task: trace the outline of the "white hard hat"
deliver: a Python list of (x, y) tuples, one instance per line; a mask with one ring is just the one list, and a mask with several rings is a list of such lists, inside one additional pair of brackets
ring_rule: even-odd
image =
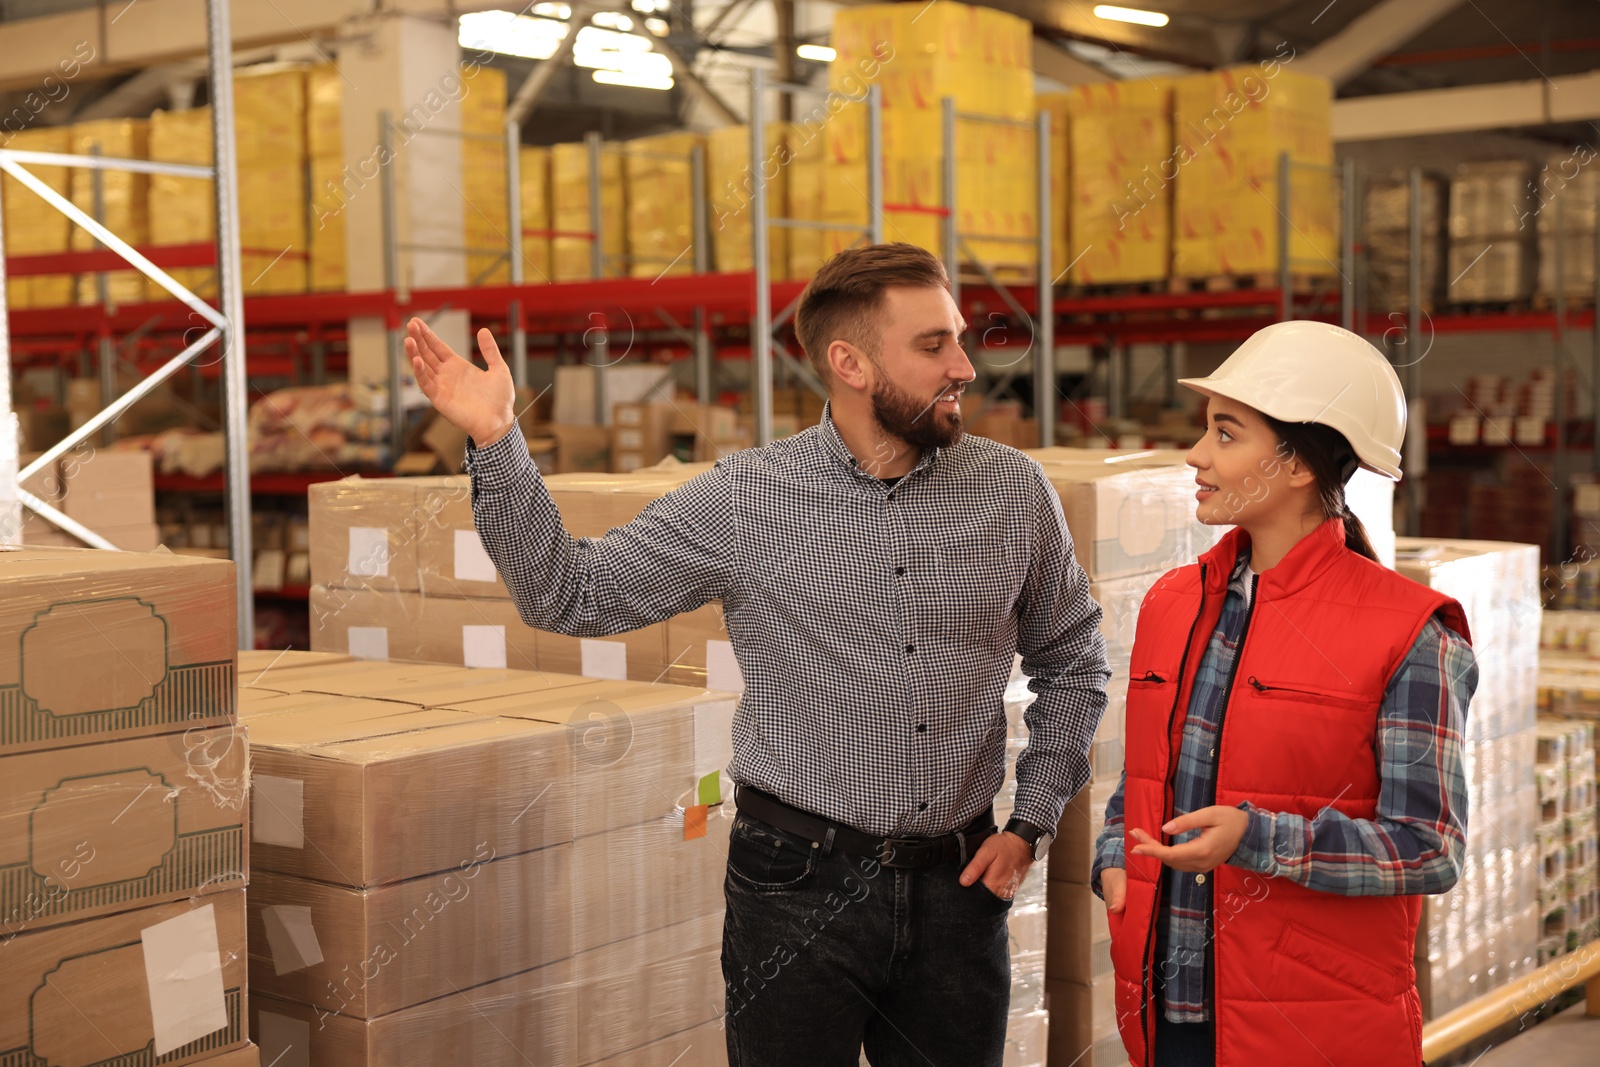
[(1282, 422), (1324, 424), (1340, 432), (1351, 445), (1361, 466), (1397, 481), (1408, 412), (1399, 378), (1386, 358), (1364, 338), (1339, 327), (1318, 321), (1294, 320), (1270, 325), (1254, 333), (1209, 377), (1180, 379), (1180, 383), (1205, 395), (1225, 397), (1247, 405)]

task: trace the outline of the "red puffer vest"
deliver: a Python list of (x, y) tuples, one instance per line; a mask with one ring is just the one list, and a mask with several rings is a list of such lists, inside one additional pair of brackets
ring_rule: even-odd
[[(1470, 640), (1461, 605), (1345, 548), (1342, 522), (1335, 518), (1302, 539), (1279, 564), (1259, 577), (1218, 740), (1216, 804), (1233, 806), (1247, 799), (1265, 811), (1313, 816), (1326, 805), (1362, 820), (1375, 817), (1380, 785), (1376, 748), (1376, 719), (1388, 681), (1429, 618), (1438, 612), (1447, 627)], [(1304, 1063), (1340, 1067), (1420, 1067), (1421, 1015), (1412, 953), (1421, 909), (1419, 897), (1349, 897), (1310, 890), (1284, 879), (1223, 865), (1214, 871), (1211, 997), (1219, 1067)], [(1221, 614), (1227, 584), (1245, 535), (1235, 529), (1195, 564), (1168, 573), (1149, 591), (1138, 618), (1127, 705), (1125, 825), (1171, 841), (1158, 830), (1174, 814), (1170, 781), (1198, 664)], [(1131, 832), (1126, 839), (1126, 910), (1111, 925), (1119, 1029), (1133, 1065), (1152, 1065), (1158, 1003), (1152, 985), (1163, 866), (1153, 858), (1134, 855)]]

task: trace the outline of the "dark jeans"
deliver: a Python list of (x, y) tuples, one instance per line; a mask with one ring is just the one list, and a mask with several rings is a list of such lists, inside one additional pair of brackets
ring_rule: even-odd
[(1174, 1023), (1167, 1020), (1164, 1012), (1157, 1007), (1157, 1030), (1154, 1048), (1156, 1067), (1213, 1067), (1215, 1060), (1215, 1044), (1211, 1023)]
[(1010, 905), (980, 884), (960, 886), (960, 863), (916, 869), (889, 869), (868, 858), (835, 851), (826, 856), (808, 840), (740, 814), (731, 829), (722, 964), (727, 989), (726, 1028), (730, 1067), (857, 1067), (863, 1045), (872, 1067), (998, 1067), (1002, 1062), (1010, 992), (1010, 963), (1006, 920)]

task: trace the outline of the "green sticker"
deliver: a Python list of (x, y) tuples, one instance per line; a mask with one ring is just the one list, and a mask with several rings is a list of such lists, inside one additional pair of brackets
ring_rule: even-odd
[(699, 780), (697, 790), (697, 803), (705, 805), (717, 804), (721, 802), (721, 771), (712, 771), (702, 776)]

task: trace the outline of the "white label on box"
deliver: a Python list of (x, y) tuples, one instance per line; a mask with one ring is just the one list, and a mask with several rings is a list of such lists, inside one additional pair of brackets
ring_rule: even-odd
[(581, 671), (583, 676), (594, 679), (622, 681), (627, 680), (626, 644), (617, 641), (590, 639), (580, 639)]
[(251, 840), (255, 843), (300, 849), (304, 847), (303, 816), (303, 784), (302, 780), (257, 774), (251, 777)]
[(260, 1057), (263, 1067), (310, 1067), (310, 1022), (262, 1010), (257, 1015)]
[(462, 625), (464, 666), (478, 668), (507, 668), (506, 644), (504, 627), (499, 625)]
[(475, 529), (456, 529), (454, 533), (454, 575), (457, 580), (494, 582), (499, 579), (494, 565), (487, 555)]
[(744, 692), (744, 681), (731, 641), (717, 640), (708, 640), (706, 648), (707, 674), (707, 688), (740, 693)]
[(324, 958), (312, 923), (311, 908), (303, 906), (278, 905), (262, 908), (262, 919), (276, 974), (281, 976), (322, 962)]
[(643, 438), (642, 431), (635, 429), (621, 429), (616, 432), (617, 448), (624, 450), (639, 450), (643, 448)]
[(736, 701), (718, 701), (696, 705), (694, 711), (694, 773), (699, 775), (715, 770), (726, 769), (732, 757), (731, 727)]
[(349, 654), (359, 659), (388, 660), (387, 627), (351, 627), (347, 630), (347, 646)]
[(141, 937), (154, 1035), (154, 1052), (159, 1057), (230, 1025), (222, 982), (221, 956), (213, 905), (207, 905), (141, 930)]
[(348, 569), (351, 576), (358, 577), (388, 577), (389, 550), (387, 530), (382, 528), (353, 527), (349, 529)]

